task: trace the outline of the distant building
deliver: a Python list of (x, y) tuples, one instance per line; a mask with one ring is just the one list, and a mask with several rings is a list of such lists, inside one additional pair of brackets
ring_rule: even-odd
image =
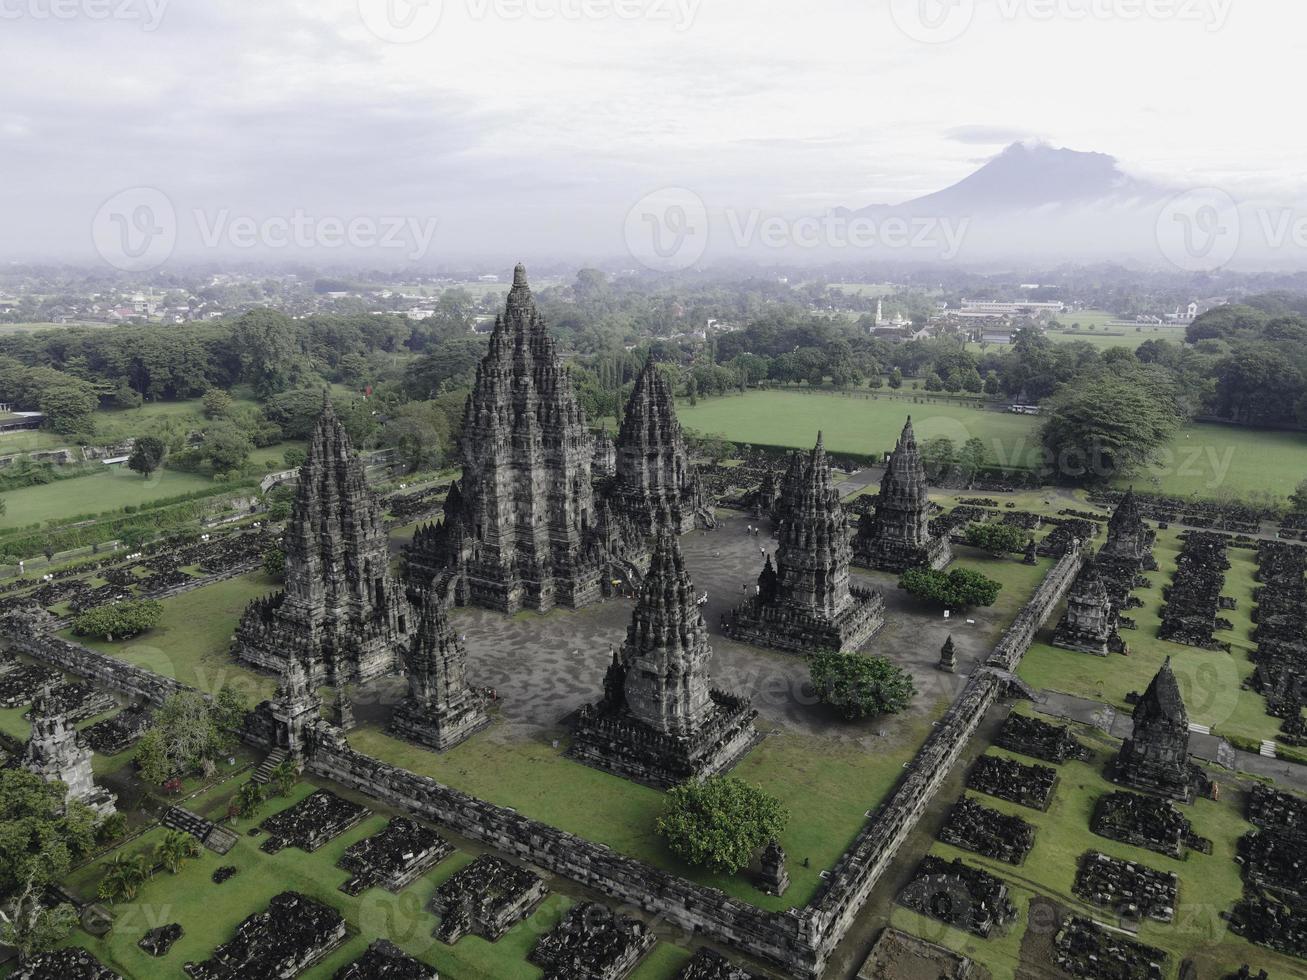
[(1050, 302), (1018, 301), (972, 301), (963, 299), (961, 303), (961, 308), (957, 315), (965, 317), (992, 317), (1025, 316), (1035, 317), (1065, 312), (1066, 306), (1061, 301)]

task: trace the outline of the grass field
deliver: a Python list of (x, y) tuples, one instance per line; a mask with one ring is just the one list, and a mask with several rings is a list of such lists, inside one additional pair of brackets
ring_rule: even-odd
[[(114, 905), (115, 926), (102, 941), (78, 931), (69, 943), (84, 946), (109, 966), (131, 977), (180, 976), (183, 962), (205, 960), (216, 946), (231, 938), (239, 921), (265, 908), (270, 898), (290, 888), (338, 909), (345, 917), (351, 934), (345, 944), (301, 976), (306, 980), (325, 980), (362, 953), (372, 938), (385, 937), (439, 970), (441, 975), (473, 980), (536, 980), (543, 972), (525, 961), (538, 938), (558, 921), (572, 901), (555, 893), (527, 920), (494, 944), (469, 936), (451, 947), (440, 943), (431, 934), (438, 921), (426, 908), (434, 888), (471, 860), (473, 855), (458, 851), (397, 895), (375, 887), (352, 899), (337, 889), (350, 876), (334, 866), (347, 847), (383, 828), (389, 815), (373, 801), (355, 797), (376, 812), (356, 827), (310, 854), (291, 847), (271, 856), (257, 849), (263, 838), (244, 836), (245, 829), (310, 793), (316, 786), (303, 781), (285, 798), (273, 797), (251, 821), (240, 821), (233, 827), (242, 835), (232, 852), (223, 857), (206, 851), (175, 875), (162, 871), (143, 885), (135, 900)], [(165, 968), (135, 945), (147, 928), (170, 922), (180, 922), (185, 933), (164, 959)], [(687, 954), (663, 943), (633, 976), (648, 980), (670, 980)], [(68, 883), (76, 894), (93, 898), (106, 858), (74, 874)], [(199, 811), (219, 817), (236, 782), (221, 787), (195, 806)], [(151, 849), (163, 835), (157, 828), (122, 849), (129, 854)], [(220, 886), (209, 879), (221, 864), (237, 867), (237, 876)]]
[[(1214, 842), (1211, 856), (1191, 851), (1186, 859), (1178, 860), (1093, 835), (1088, 826), (1097, 797), (1115, 789), (1100, 773), (1117, 744), (1106, 739), (1081, 736), (1097, 750), (1091, 763), (1069, 762), (1059, 767), (1059, 780), (1053, 804), (1045, 814), (976, 793), (985, 806), (1018, 815), (1036, 826), (1036, 843), (1023, 865), (1017, 868), (936, 842), (930, 851), (949, 860), (957, 858), (990, 871), (1013, 885), (1013, 898), (1020, 911), (1019, 923), (1005, 936), (983, 940), (895, 907), (892, 923), (929, 940), (965, 953), (990, 970), (995, 980), (1013, 980), (1020, 946), (1028, 925), (1028, 901), (1033, 894), (1045, 895), (1101, 922), (1114, 922), (1112, 912), (1083, 903), (1071, 893), (1079, 857), (1090, 849), (1179, 875), (1180, 890), (1174, 923), (1164, 924), (1148, 920), (1141, 926), (1140, 940), (1169, 952), (1167, 978), (1177, 978), (1182, 958), (1192, 959), (1200, 977), (1221, 977), (1244, 963), (1267, 970), (1271, 976), (1302, 976), (1302, 963), (1255, 946), (1230, 933), (1220, 915), (1229, 910), (1241, 895), (1241, 882), (1235, 858), (1237, 839), (1251, 827), (1243, 819), (1238, 794), (1228, 792), (1220, 803), (1201, 799), (1184, 809), (1196, 832)], [(1011, 755), (995, 748), (992, 755)]]
[[(1068, 326), (1073, 322), (1081, 322), (1081, 330), (1049, 330), (1046, 335), (1053, 343), (1069, 343), (1075, 341), (1087, 343), (1099, 349), (1121, 347), (1133, 350), (1148, 340), (1165, 340), (1181, 345), (1185, 340), (1185, 327), (1167, 325), (1155, 326), (1111, 323), (1112, 318), (1105, 315), (1105, 319), (1083, 320), (1083, 314), (1067, 314), (1064, 321)], [(1092, 322), (1094, 329), (1088, 329)]]
[(217, 490), (222, 487), (206, 476), (164, 469), (157, 471), (148, 480), (124, 467), (107, 468), (91, 475), (4, 492), (6, 512), (0, 516), (0, 527), (18, 527), (85, 514), (90, 515), (118, 509), (127, 505), (142, 505), (157, 500), (204, 490)]
[(276, 688), (276, 678), (240, 667), (229, 654), (230, 641), (244, 608), (253, 599), (276, 590), (280, 586), (259, 571), (222, 581), (163, 600), (164, 614), (159, 626), (135, 640), (113, 643), (68, 636), (77, 642), (172, 678), (212, 695), (225, 683), (231, 683), (249, 698), (251, 704), (271, 696)]

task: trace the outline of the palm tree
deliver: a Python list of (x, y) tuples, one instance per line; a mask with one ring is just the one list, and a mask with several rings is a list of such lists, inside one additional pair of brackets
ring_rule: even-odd
[(241, 786), (238, 793), (237, 800), (240, 816), (245, 817), (252, 816), (266, 799), (266, 793), (263, 786), (252, 781), (248, 781)]
[(187, 860), (199, 856), (199, 847), (196, 841), (188, 834), (180, 831), (169, 831), (156, 847), (155, 853), (156, 859), (166, 867), (174, 874), (178, 873)]
[(99, 887), (99, 897), (112, 902), (121, 899), (130, 901), (134, 899), (140, 886), (149, 876), (149, 865), (143, 853), (128, 855), (120, 851), (109, 861)]
[(286, 795), (298, 779), (299, 773), (296, 762), (290, 758), (286, 758), (271, 771), (271, 778), (277, 788), (279, 795)]

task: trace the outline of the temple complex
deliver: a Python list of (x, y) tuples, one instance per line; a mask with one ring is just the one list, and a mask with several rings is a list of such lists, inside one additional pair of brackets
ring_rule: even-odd
[(1093, 562), (1089, 561), (1084, 566), (1073, 583), (1068, 594), (1066, 612), (1058, 624), (1052, 641), (1053, 645), (1076, 651), (1105, 656), (1112, 652), (1125, 653), (1125, 646), (1118, 629), (1118, 615), (1102, 577)]
[(671, 388), (651, 356), (638, 376), (624, 413), (616, 446), (616, 474), (611, 493), (613, 506), (629, 518), (646, 535), (653, 535), (666, 526), (680, 533), (693, 530), (697, 523), (710, 528), (714, 523), (711, 502), (706, 498), (696, 470), (690, 463), (679, 423), (676, 417)]
[(458, 744), (489, 722), (482, 699), (466, 682), (466, 653), (445, 612), (442, 601), (434, 591), (426, 593), (416, 631), (405, 659), (409, 685), (409, 694), (394, 712), (390, 727), (392, 733), (439, 750)]
[(1124, 743), (1114, 764), (1113, 779), (1123, 785), (1186, 802), (1192, 800), (1194, 776), (1188, 756), (1189, 728), (1186, 709), (1168, 657), (1135, 707), (1133, 714), (1133, 734)]
[(853, 546), (854, 563), (870, 568), (898, 573), (910, 568), (924, 566), (937, 570), (947, 565), (953, 556), (946, 536), (932, 537), (929, 531), (929, 503), (925, 469), (909, 416), (887, 465), (874, 511), (863, 516)]
[(807, 454), (796, 453), (784, 483), (784, 494), (777, 509), (779, 543), (775, 568), (768, 555), (754, 595), (738, 606), (726, 621), (726, 632), (737, 640), (799, 653), (832, 650), (851, 652), (860, 648), (884, 625), (885, 601), (880, 593), (850, 586), (851, 535), (820, 434), (813, 450)]
[(236, 656), (254, 666), (282, 674), (292, 658), (314, 665), (310, 683), (364, 681), (395, 671), (410, 629), (408, 603), (391, 577), (389, 545), (377, 499), (367, 487), (362, 464), (354, 454), (348, 437), (324, 392), (322, 412), (310, 440), (307, 458), (300, 471), (292, 512), (284, 537), (286, 564), (284, 591), (249, 604), (236, 633)]
[(1152, 553), (1156, 532), (1147, 525), (1141, 514), (1132, 487), (1123, 496), (1109, 519), (1106, 540), (1100, 549), (1098, 556), (1100, 560), (1120, 561), (1134, 566), (1135, 570), (1154, 570), (1157, 566)]
[(598, 704), (583, 706), (577, 717), (571, 753), (582, 762), (661, 788), (690, 778), (728, 771), (758, 738), (752, 725), (756, 713), (747, 698), (710, 689), (708, 663), (711, 656), (707, 630), (675, 536), (665, 530), (660, 536), (621, 651), (615, 653), (604, 681), (604, 696)]
[(50, 782), (61, 781), (66, 789), (65, 799), (82, 803), (102, 818), (114, 814), (116, 807), (116, 796), (93, 782), (93, 752), (84, 742), (75, 727), (71, 725), (56, 700), (46, 691), (36, 697), (31, 708), (31, 733), (21, 760), (22, 767)]
[(544, 611), (559, 605), (577, 608), (599, 600), (607, 566), (599, 542), (592, 474), (595, 447), (583, 413), (528, 286), (524, 266), (517, 265), (504, 313), (498, 316), (465, 409), (460, 445), (463, 473), (447, 499), (443, 524), (419, 530), (406, 554), (410, 588), (420, 591), (433, 588), (456, 603), (478, 605), (511, 613), (525, 608)]

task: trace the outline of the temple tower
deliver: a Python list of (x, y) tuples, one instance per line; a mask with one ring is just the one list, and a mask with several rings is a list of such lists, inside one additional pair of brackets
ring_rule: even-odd
[(1153, 554), (1153, 547), (1156, 534), (1144, 521), (1131, 486), (1123, 496), (1108, 521), (1106, 539), (1099, 552), (1099, 558), (1128, 563), (1138, 569), (1152, 570), (1157, 567)]
[(412, 586), (421, 591), (433, 585), (456, 600), (512, 613), (524, 608), (545, 611), (559, 604), (576, 608), (597, 601), (601, 596), (602, 556), (594, 545), (595, 505), (591, 481), (594, 445), (586, 420), (529, 289), (524, 266), (517, 265), (504, 312), (496, 319), (487, 354), (478, 367), (474, 386), (466, 404), (460, 444), (463, 468), (456, 509), (447, 507), (444, 524), (437, 531), (415, 540), (407, 553)]
[(284, 674), (289, 657), (315, 666), (310, 684), (327, 680), (366, 681), (395, 670), (410, 628), (408, 604), (391, 576), (389, 545), (377, 500), (365, 483), (363, 466), (353, 452), (348, 437), (324, 392), (322, 412), (312, 435), (306, 460), (301, 468), (291, 518), (284, 536), (286, 567), (284, 591), (250, 604), (237, 631), (237, 657), (264, 669)]
[(694, 590), (674, 534), (665, 530), (660, 536), (623, 645), (606, 674), (602, 701), (582, 707), (575, 726), (572, 754), (583, 762), (651, 785), (669, 786), (689, 778), (729, 770), (757, 738), (752, 723), (756, 713), (747, 699), (710, 689), (708, 667), (711, 654), (707, 628), (699, 611)]
[(614, 506), (627, 515), (643, 533), (653, 535), (665, 526), (681, 533), (692, 530), (699, 523), (709, 526), (713, 523), (711, 507), (705, 496), (696, 470), (690, 463), (669, 385), (651, 357), (638, 375), (624, 412), (616, 446), (616, 474), (612, 494)]
[(1113, 778), (1121, 784), (1187, 802), (1192, 799), (1194, 776), (1188, 759), (1189, 727), (1185, 706), (1168, 657), (1133, 711), (1133, 736), (1125, 741), (1115, 762)]
[(925, 566), (935, 569), (943, 568), (952, 558), (947, 537), (931, 537), (929, 530), (929, 503), (925, 469), (909, 417), (888, 463), (881, 485), (874, 512), (863, 516), (854, 545), (854, 559), (857, 564), (876, 569), (898, 573), (912, 567)]
[(1125, 652), (1125, 645), (1118, 631), (1119, 620), (1111, 598), (1100, 573), (1091, 560), (1084, 565), (1068, 592), (1066, 612), (1058, 624), (1052, 641), (1053, 645), (1076, 651), (1105, 656), (1112, 652)]
[(784, 484), (786, 492), (777, 508), (779, 543), (775, 568), (768, 557), (758, 581), (757, 593), (736, 608), (726, 623), (726, 630), (735, 639), (800, 653), (821, 650), (853, 651), (861, 647), (884, 623), (885, 602), (881, 594), (850, 587), (851, 534), (819, 432), (815, 448), (792, 463)]
[(481, 697), (472, 690), (466, 680), (466, 652), (446, 614), (442, 601), (434, 592), (426, 592), (416, 632), (405, 660), (409, 684), (408, 695), (395, 711), (390, 726), (393, 733), (439, 750), (454, 746), (489, 723)]
[(68, 723), (66, 716), (49, 692), (43, 692), (34, 699), (31, 711), (31, 733), (21, 761), (22, 767), (50, 782), (62, 782), (66, 789), (65, 800), (83, 803), (103, 819), (116, 811), (116, 796), (93, 782), (93, 752), (82, 740), (76, 728)]

